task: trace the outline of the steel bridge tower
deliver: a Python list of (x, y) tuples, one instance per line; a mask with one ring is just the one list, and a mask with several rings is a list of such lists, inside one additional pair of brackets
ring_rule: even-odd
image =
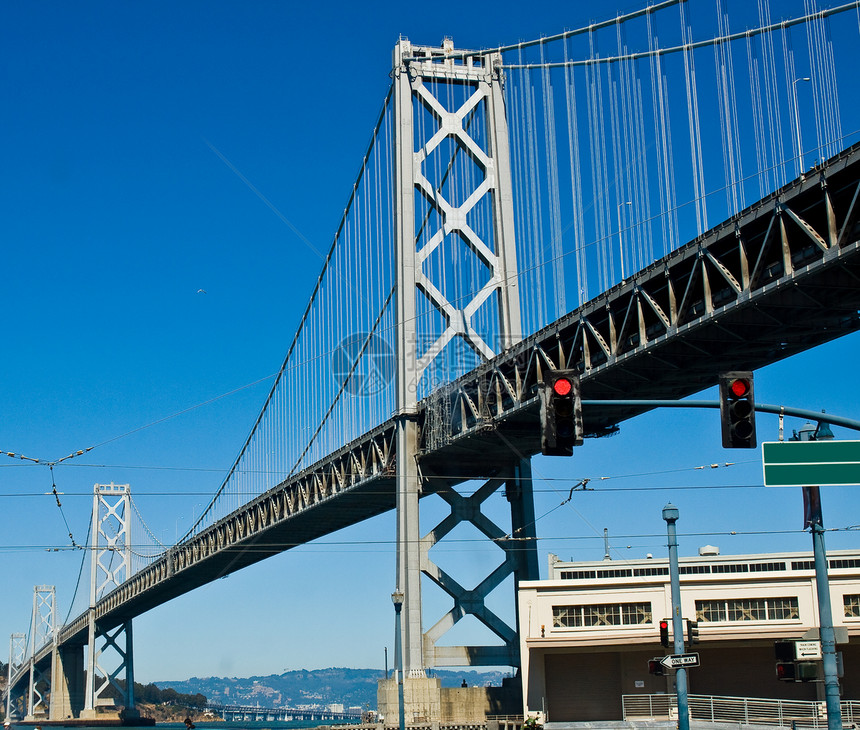
[(48, 716), (48, 701), (47, 694), (51, 689), (51, 675), (40, 671), (35, 662), (36, 652), (47, 644), (56, 642), (56, 595), (55, 586), (41, 585), (34, 587), (30, 637), (30, 661), (29, 684), (26, 720), (30, 721)]
[[(90, 609), (84, 707), (80, 716), (85, 719), (97, 718), (99, 707), (113, 706), (115, 702), (104, 693), (112, 685), (123, 699), (124, 717), (136, 716), (134, 692), (132, 621), (128, 619), (112, 627), (102, 627), (95, 617), (95, 606), (99, 599), (131, 577), (131, 540), (130, 531), (131, 509), (129, 484), (117, 485), (112, 482), (106, 485), (94, 484), (91, 539)], [(124, 674), (125, 687), (117, 680)]]
[[(515, 581), (538, 578), (534, 523), (530, 462), (513, 455), (502, 470), (505, 476), (489, 481), (470, 498), (430, 483), (421, 473), (417, 416), (419, 383), (450, 343), (459, 340), (485, 361), (521, 340), (520, 316), (508, 134), (503, 95), (503, 79), (500, 55), (456, 51), (448, 39), (441, 48), (418, 47), (401, 38), (393, 53), (394, 102), (395, 232), (397, 291), (397, 519), (397, 587), (404, 595), (401, 623), (404, 673), (410, 678), (425, 677), (425, 668), (437, 666), (500, 665), (519, 666), (518, 632), (486, 607), (485, 598), (511, 574)], [(505, 560), (473, 589), (466, 588), (430, 560), (429, 550), (461, 522), (469, 522), (504, 551)], [(433, 280), (428, 260), (451, 236), (460, 239), (462, 256), (475, 256), (484, 268), (485, 283), (469, 302), (448, 300), (444, 281)], [(437, 640), (467, 614), (475, 617), (502, 642), (492, 646), (438, 646)], [(422, 627), (421, 578), (423, 573), (453, 599), (454, 607), (425, 633)], [(452, 180), (458, 169), (451, 159), (443, 181), (430, 182), (429, 157), (441, 147), (468, 157), (480, 174), (469, 180)], [(419, 524), (419, 497), (435, 492), (450, 505), (450, 516), (422, 536)], [(511, 533), (498, 527), (480, 512), (482, 503), (504, 485), (511, 507)], [(481, 306), (494, 306), (499, 331), (491, 338), (479, 332), (473, 321)], [(418, 310), (419, 296), (439, 317), (444, 331), (433, 332)], [(471, 224), (471, 214), (490, 208), (492, 231), (479, 234)], [(453, 92), (466, 101), (457, 109), (448, 109)], [(460, 189), (461, 204), (445, 190)], [(517, 533), (519, 542), (504, 539)], [(438, 221), (437, 230), (427, 230)]]
[(19, 701), (23, 703), (24, 698), (22, 693), (15, 694), (13, 690), (12, 679), (23, 666), (27, 656), (27, 638), (25, 633), (12, 633), (10, 637), (9, 664), (8, 662), (7, 685), (6, 717), (10, 719), (22, 719), (24, 712), (19, 713)]

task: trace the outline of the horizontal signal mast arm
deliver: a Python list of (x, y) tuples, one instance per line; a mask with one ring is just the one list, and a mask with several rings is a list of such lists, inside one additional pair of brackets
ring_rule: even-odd
[[(767, 404), (755, 403), (755, 411), (804, 418), (860, 431), (860, 421), (812, 410)], [(591, 406), (642, 406), (656, 408), (664, 407), (675, 408), (714, 408), (719, 409), (720, 405), (719, 401), (695, 400), (639, 400), (635, 399), (617, 400), (583, 400), (581, 405), (585, 408)]]

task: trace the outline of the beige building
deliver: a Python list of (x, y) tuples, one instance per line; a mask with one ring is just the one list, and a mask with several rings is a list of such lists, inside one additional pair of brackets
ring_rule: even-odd
[[(518, 593), (524, 712), (548, 722), (622, 719), (621, 695), (674, 693), (673, 671), (659, 677), (648, 673), (648, 660), (674, 653), (660, 644), (659, 621), (672, 615), (668, 559), (572, 563), (550, 555), (549, 580), (521, 582)], [(798, 683), (777, 680), (775, 671), (774, 640), (799, 639), (819, 625), (812, 553), (786, 553), (720, 557), (716, 548), (701, 548), (699, 557), (679, 559), (682, 616), (698, 622), (700, 642), (685, 649), (700, 654), (700, 666), (687, 670), (690, 694), (823, 700), (823, 686), (820, 682)], [(850, 638), (836, 647), (843, 654), (844, 676), (840, 681), (843, 699), (860, 699), (860, 551), (829, 551), (828, 556), (832, 615), (837, 632)]]

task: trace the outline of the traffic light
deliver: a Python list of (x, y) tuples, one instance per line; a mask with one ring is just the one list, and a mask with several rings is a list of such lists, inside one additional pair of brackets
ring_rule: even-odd
[(662, 619), (659, 623), (660, 638), (660, 642), (662, 646), (667, 647), (670, 645), (669, 630), (669, 619)]
[(782, 681), (805, 682), (818, 680), (818, 666), (816, 662), (810, 661), (800, 661), (798, 662), (777, 662), (776, 667), (777, 678)]
[(795, 666), (794, 662), (776, 662), (776, 675), (779, 680), (784, 681), (795, 681)]
[(776, 674), (778, 679), (782, 681), (788, 681), (801, 682), (814, 681), (818, 679), (818, 664), (814, 661), (796, 661), (796, 641), (781, 640), (774, 642), (774, 652), (776, 660)]
[(581, 445), (583, 435), (582, 422), (581, 401), (578, 375), (572, 370), (552, 370), (545, 372), (540, 392), (541, 402), (541, 453), (547, 455), (571, 456), (573, 446)]
[(723, 448), (756, 448), (755, 411), (753, 380), (752, 371), (733, 371), (719, 374), (719, 389), (722, 441)]
[(796, 681), (806, 682), (809, 681), (814, 681), (818, 679), (818, 663), (811, 661), (799, 661), (795, 663), (795, 671)]
[(648, 669), (649, 673), (653, 675), (660, 676), (664, 675), (664, 667), (661, 662), (661, 658), (658, 657), (648, 660)]
[(774, 642), (774, 655), (777, 662), (794, 662), (796, 654), (795, 649), (795, 640), (780, 640)]
[(699, 630), (697, 621), (687, 620), (687, 643), (691, 645), (699, 642)]

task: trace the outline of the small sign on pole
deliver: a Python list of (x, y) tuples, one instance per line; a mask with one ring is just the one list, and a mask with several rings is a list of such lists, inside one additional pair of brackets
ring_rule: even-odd
[(822, 660), (822, 650), (820, 641), (808, 641), (798, 640), (794, 642), (795, 646), (795, 660), (814, 661)]
[(690, 653), (686, 654), (667, 655), (663, 657), (660, 663), (667, 668), (691, 667), (700, 666), (699, 653)]

